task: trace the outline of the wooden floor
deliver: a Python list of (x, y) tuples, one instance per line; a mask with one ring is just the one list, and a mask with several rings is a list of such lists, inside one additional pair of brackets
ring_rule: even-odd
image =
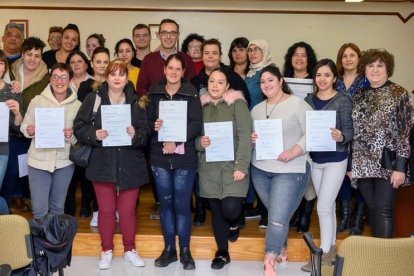
[[(159, 220), (152, 220), (149, 218), (153, 202), (151, 190), (149, 186), (141, 190), (139, 207), (137, 209), (137, 224), (136, 243), (138, 252), (142, 257), (151, 258), (158, 257), (164, 246)], [(259, 260), (263, 259), (265, 230), (259, 229), (258, 224), (258, 220), (247, 220), (245, 228), (241, 230), (239, 239), (234, 243), (230, 243), (230, 254), (233, 260)], [(79, 224), (73, 247), (73, 254), (80, 256), (97, 256), (101, 253), (100, 238), (97, 229), (89, 226), (89, 219), (82, 219), (78, 217)], [(211, 259), (214, 255), (216, 248), (211, 226), (211, 217), (209, 211), (206, 222), (203, 227), (193, 227), (191, 239), (191, 251), (195, 259)], [(296, 229), (291, 228), (289, 232), (288, 249), (288, 257), (290, 261), (307, 261), (309, 258), (309, 253), (306, 245), (303, 240), (302, 235), (296, 232)], [(319, 230), (318, 221), (315, 208), (311, 221), (310, 231), (314, 235), (316, 244), (319, 244)], [(115, 255), (123, 255), (123, 249), (121, 235), (117, 233), (114, 238), (115, 249), (114, 250)], [(29, 219), (31, 215), (30, 211), (24, 212), (12, 209), (12, 212), (22, 215)], [(337, 244), (339, 244), (348, 234), (337, 234)], [(364, 235), (369, 235), (369, 229), (366, 225)], [(78, 204), (81, 196), (77, 195)]]

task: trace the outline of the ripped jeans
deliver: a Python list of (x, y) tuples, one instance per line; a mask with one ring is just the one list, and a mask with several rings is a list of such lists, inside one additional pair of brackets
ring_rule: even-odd
[(264, 171), (252, 166), (251, 172), (254, 185), (259, 196), (268, 210), (268, 227), (266, 233), (266, 237), (265, 252), (279, 255), (287, 237), (289, 229), (289, 221), (292, 215), (299, 205), (305, 192), (310, 174), (310, 164), (306, 163), (306, 173), (273, 173)]
[(171, 248), (175, 248), (175, 236), (178, 235), (180, 247), (189, 247), (192, 224), (191, 210), (190, 207), (194, 180), (196, 176), (197, 169), (168, 169), (152, 166), (151, 167), (158, 193), (160, 205), (160, 220), (164, 238), (165, 246), (171, 246)]

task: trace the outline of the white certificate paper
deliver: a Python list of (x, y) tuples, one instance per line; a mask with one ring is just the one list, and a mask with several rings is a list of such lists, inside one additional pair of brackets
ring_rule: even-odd
[(266, 120), (254, 120), (254, 126), (255, 132), (258, 136), (255, 144), (256, 160), (273, 160), (277, 159), (278, 155), (283, 152), (283, 143), (282, 120), (280, 119), (270, 119)]
[(303, 99), (308, 95), (308, 94), (313, 93), (313, 80), (311, 79), (290, 78), (284, 78), (285, 81), (291, 90), (292, 90), (293, 94)]
[(0, 102), (0, 142), (8, 142), (9, 138), (9, 122), (10, 118), (9, 117), (10, 113), (9, 109), (6, 105), (5, 102)]
[(64, 138), (64, 108), (35, 108), (35, 148), (63, 148), (65, 143)]
[(158, 132), (158, 141), (181, 142), (187, 142), (187, 101), (159, 101), (159, 118), (163, 120), (163, 124), (161, 128)]
[(209, 137), (211, 142), (209, 146), (205, 149), (206, 151), (206, 162), (230, 161), (234, 161), (234, 151), (233, 130), (233, 126), (231, 121), (226, 122), (204, 123), (204, 127), (205, 135)]
[(129, 104), (122, 104), (120, 105), (102, 105), (101, 108), (102, 130), (103, 129), (107, 130), (108, 135), (102, 142), (103, 147), (115, 146), (126, 146), (131, 145), (131, 138), (127, 132), (127, 127), (131, 126), (131, 108)]
[(336, 151), (336, 141), (332, 139), (331, 132), (333, 131), (329, 128), (336, 128), (336, 111), (306, 111), (306, 151)]
[(18, 155), (18, 162), (19, 178), (23, 177), (28, 175), (28, 154), (20, 154), (22, 155)]

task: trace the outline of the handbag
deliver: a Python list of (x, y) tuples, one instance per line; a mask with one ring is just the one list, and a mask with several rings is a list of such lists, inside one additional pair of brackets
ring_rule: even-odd
[[(88, 166), (89, 162), (90, 155), (92, 150), (92, 146), (88, 144), (82, 144), (78, 142), (76, 144), (72, 144), (70, 148), (69, 159), (71, 161), (76, 165), (80, 167), (85, 168)], [(92, 115), (91, 120), (90, 120), (93, 127), (94, 124), (97, 111), (101, 102), (101, 98), (97, 93), (96, 96)]]

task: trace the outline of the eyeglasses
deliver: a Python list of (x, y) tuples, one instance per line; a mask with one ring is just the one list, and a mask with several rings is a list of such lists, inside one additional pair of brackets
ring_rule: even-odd
[(196, 45), (194, 46), (188, 46), (188, 49), (193, 50), (197, 50), (201, 49), (201, 45)]
[(52, 81), (56, 81), (61, 80), (63, 82), (65, 82), (69, 80), (69, 76), (65, 75), (60, 76), (58, 75), (52, 75), (51, 77)]
[(162, 36), (175, 36), (179, 33), (176, 31), (170, 31), (172, 32), (165, 31), (161, 31), (158, 33)]
[(256, 47), (257, 48), (251, 48), (247, 49), (247, 52), (248, 54), (261, 52), (262, 50), (261, 49)]
[(61, 41), (62, 37), (60, 36), (49, 36), (48, 40), (59, 41)]

